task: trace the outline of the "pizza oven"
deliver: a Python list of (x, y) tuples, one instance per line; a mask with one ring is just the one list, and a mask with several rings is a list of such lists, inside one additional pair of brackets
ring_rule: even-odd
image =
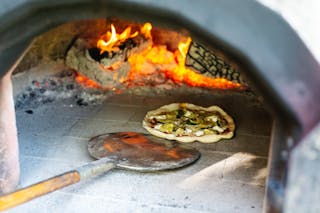
[[(319, 66), (291, 28), (278, 16), (255, 2), (246, 3), (236, 8), (227, 2), (204, 1), (200, 3), (163, 1), (153, 2), (136, 0), (126, 1), (75, 1), (64, 2), (29, 1), (2, 15), (0, 31), (0, 48), (1, 76), (12, 70), (13, 91), (19, 146), (20, 188), (94, 160), (87, 154), (87, 141), (94, 136), (105, 133), (129, 131), (148, 133), (142, 126), (142, 120), (148, 111), (173, 103), (191, 103), (205, 107), (216, 105), (222, 108), (234, 119), (236, 127), (234, 138), (213, 143), (193, 143), (187, 144), (201, 151), (201, 159), (186, 168), (156, 173), (138, 173), (121, 169), (55, 192), (12, 209), (11, 211), (39, 211), (45, 208), (49, 211), (94, 211), (129, 212), (133, 211), (180, 212), (281, 212), (304, 207), (308, 196), (301, 197), (304, 189), (308, 188), (307, 179), (319, 177), (305, 165), (315, 163), (315, 157), (299, 155), (304, 146), (315, 140), (314, 130), (320, 118), (320, 98), (316, 88), (320, 81)], [(6, 150), (0, 151), (2, 160), (6, 160)], [(301, 179), (297, 178), (301, 171), (307, 174)]]

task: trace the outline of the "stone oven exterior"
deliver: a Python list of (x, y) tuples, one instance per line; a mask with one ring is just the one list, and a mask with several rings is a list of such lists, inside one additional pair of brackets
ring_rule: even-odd
[[(267, 182), (266, 199), (264, 210), (268, 212), (281, 212), (285, 210), (289, 212), (293, 209), (314, 210), (312, 205), (308, 206), (304, 204), (317, 195), (317, 187), (311, 187), (312, 183), (296, 183), (305, 185), (301, 189), (311, 189), (308, 193), (301, 191), (301, 195), (293, 195), (290, 190), (294, 190), (294, 178), (300, 171), (305, 174), (308, 181), (311, 177), (315, 182), (319, 180), (319, 174), (312, 170), (310, 165), (315, 165), (319, 160), (316, 143), (320, 117), (320, 94), (318, 90), (320, 79), (320, 67), (305, 46), (291, 28), (277, 15), (255, 2), (248, 2), (235, 6), (234, 2), (210, 1), (201, 1), (196, 3), (192, 1), (147, 1), (139, 0), (103, 1), (76, 0), (51, 2), (43, 1), (27, 1), (20, 3), (12, 2), (13, 10), (0, 12), (0, 61), (1, 65), (0, 76), (3, 76), (16, 65), (19, 58), (34, 37), (54, 27), (69, 21), (113, 16), (136, 21), (150, 21), (161, 26), (167, 26), (171, 28), (182, 27), (188, 29), (193, 38), (225, 53), (246, 70), (246, 78), (255, 89), (261, 94), (272, 111), (275, 119), (273, 126), (268, 166), (269, 174)], [(305, 149), (303, 144), (314, 144), (313, 154), (309, 155), (298, 154), (300, 149)], [(295, 204), (292, 200), (300, 201)]]

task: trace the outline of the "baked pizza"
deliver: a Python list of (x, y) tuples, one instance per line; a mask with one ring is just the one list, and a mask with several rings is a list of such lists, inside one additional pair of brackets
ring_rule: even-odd
[(223, 110), (217, 106), (211, 106), (207, 108), (188, 103), (173, 103), (161, 107), (155, 110), (148, 112), (144, 118), (143, 123), (144, 128), (153, 135), (170, 140), (176, 140), (182, 142), (190, 142), (197, 141), (205, 143), (210, 143), (219, 141), (221, 139), (228, 139), (233, 137), (235, 126), (233, 119)]

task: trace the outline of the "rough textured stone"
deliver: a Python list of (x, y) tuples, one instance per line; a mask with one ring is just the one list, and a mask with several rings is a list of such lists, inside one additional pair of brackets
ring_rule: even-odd
[(20, 172), (18, 152), (18, 144), (16, 124), (12, 91), (11, 77), (11, 73), (8, 73), (4, 78), (0, 79), (0, 194), (14, 190), (17, 185), (19, 181), (19, 176)]
[(304, 139), (302, 143), (297, 146), (293, 152), (290, 159), (289, 170), (288, 186), (286, 191), (285, 208), (284, 212), (288, 213), (293, 212), (301, 212), (316, 213), (320, 212), (320, 206), (319, 202), (320, 198), (320, 178), (319, 174), (320, 156), (320, 125), (318, 125), (311, 133), (308, 137)]
[(99, 35), (104, 32), (108, 25), (107, 24), (106, 19), (97, 19), (95, 20), (84, 20), (75, 22), (71, 22), (67, 23), (48, 31), (37, 37), (33, 41), (33, 45), (22, 61), (17, 67), (14, 73), (18, 73), (29, 69), (42, 63), (47, 63), (53, 60), (63, 60), (68, 49), (70, 44), (77, 35), (81, 35), (85, 37), (96, 35)]

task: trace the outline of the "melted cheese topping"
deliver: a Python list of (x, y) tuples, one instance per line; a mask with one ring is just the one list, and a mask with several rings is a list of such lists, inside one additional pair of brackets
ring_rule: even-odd
[(205, 135), (215, 134), (217, 135), (229, 132), (227, 122), (219, 112), (215, 112), (200, 110), (193, 110), (181, 107), (181, 109), (169, 111), (164, 111), (158, 114), (150, 116), (148, 119), (148, 123), (150, 127), (167, 134), (173, 134), (176, 136), (195, 136), (197, 137)]

